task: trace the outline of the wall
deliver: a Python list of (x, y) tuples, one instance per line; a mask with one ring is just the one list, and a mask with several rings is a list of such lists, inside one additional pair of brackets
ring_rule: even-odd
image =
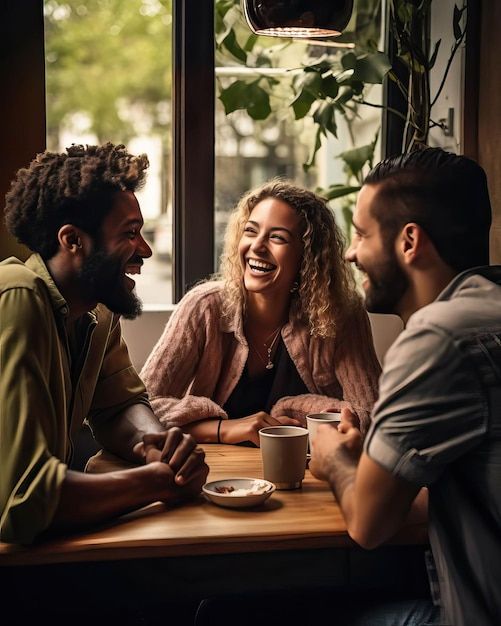
[[(438, 147), (456, 153), (463, 153), (463, 104), (465, 53), (465, 46), (464, 42), (455, 55), (447, 75), (446, 81), (436, 102), (432, 108), (431, 114), (433, 121), (448, 120), (449, 111), (452, 110), (452, 122), (449, 132), (445, 133), (440, 127), (435, 127), (430, 130), (429, 139), (429, 146)], [(459, 3), (455, 0), (434, 0), (431, 6), (430, 45), (432, 52), (437, 41), (441, 42), (435, 64), (430, 74), (430, 88), (432, 101), (438, 92), (455, 41), (453, 29), (454, 6)]]

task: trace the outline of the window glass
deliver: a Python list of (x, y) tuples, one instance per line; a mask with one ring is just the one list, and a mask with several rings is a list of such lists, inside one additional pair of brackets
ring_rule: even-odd
[[(243, 193), (276, 176), (292, 179), (295, 183), (333, 198), (330, 204), (348, 237), (355, 194), (339, 196), (339, 187), (356, 187), (370, 163), (366, 158), (360, 171), (353, 171), (339, 155), (349, 150), (365, 147), (364, 157), (372, 150), (378, 156), (378, 132), (381, 122), (381, 87), (379, 78), (385, 71), (384, 55), (378, 56), (377, 49), (381, 49), (382, 2), (378, 0), (357, 0), (351, 22), (341, 37), (327, 40), (294, 40), (257, 36), (251, 33), (244, 20), (239, 0), (215, 0), (216, 78), (215, 266), (218, 266), (228, 216)], [(315, 121), (328, 113), (331, 123), (321, 132)], [(359, 163), (359, 153), (351, 163)], [(370, 105), (361, 104), (361, 100), (370, 101)]]
[(171, 27), (172, 19), (171, 0), (44, 0), (47, 98), (47, 145), (50, 150), (62, 151), (72, 143), (99, 144), (108, 141), (125, 144), (131, 153), (146, 153), (150, 161), (146, 186), (137, 193), (145, 222), (144, 233), (153, 250), (153, 257), (144, 264), (141, 276), (135, 277), (138, 293), (146, 309), (172, 302), (171, 267), (172, 242), (171, 171)]

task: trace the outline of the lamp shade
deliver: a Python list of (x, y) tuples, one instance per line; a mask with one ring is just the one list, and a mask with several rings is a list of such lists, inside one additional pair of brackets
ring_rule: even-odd
[(305, 38), (339, 36), (348, 23), (353, 9), (353, 0), (242, 0), (243, 12), (251, 30), (256, 34), (283, 37)]

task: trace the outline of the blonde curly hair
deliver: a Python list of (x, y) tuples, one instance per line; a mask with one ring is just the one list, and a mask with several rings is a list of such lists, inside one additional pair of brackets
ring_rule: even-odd
[(345, 240), (325, 199), (286, 180), (274, 179), (243, 196), (230, 217), (226, 231), (218, 278), (224, 281), (223, 300), (223, 314), (231, 317), (239, 306), (245, 315), (246, 293), (243, 282), (243, 269), (238, 250), (239, 243), (246, 223), (254, 207), (264, 199), (275, 198), (286, 203), (302, 217), (302, 239), (304, 247), (299, 276), (299, 287), (292, 297), (291, 310), (294, 317), (308, 324), (311, 334), (321, 337), (334, 337), (338, 328), (350, 313), (360, 302), (351, 270), (343, 255)]

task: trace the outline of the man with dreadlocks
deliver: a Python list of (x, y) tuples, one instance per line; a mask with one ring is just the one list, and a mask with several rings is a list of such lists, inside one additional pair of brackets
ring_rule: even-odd
[[(109, 143), (102, 146), (72, 146), (64, 153), (41, 152), (27, 167), (19, 170), (6, 197), (5, 221), (10, 232), (35, 253), (24, 263), (12, 257), (0, 263), (0, 509), (0, 539), (5, 542), (30, 543), (46, 530), (68, 529), (101, 521), (159, 500), (170, 503), (199, 493), (208, 473), (203, 454), (192, 438), (176, 428), (165, 430), (152, 411), (142, 382), (132, 366), (120, 330), (119, 315), (132, 319), (141, 312), (141, 303), (133, 292), (134, 281), (126, 275), (140, 273), (144, 258), (151, 257), (151, 250), (141, 234), (143, 220), (134, 191), (143, 184), (148, 163), (146, 155), (133, 156), (122, 146)], [(72, 457), (72, 440), (86, 418), (99, 444), (125, 459), (144, 464), (133, 470), (92, 476), (67, 469)]]

